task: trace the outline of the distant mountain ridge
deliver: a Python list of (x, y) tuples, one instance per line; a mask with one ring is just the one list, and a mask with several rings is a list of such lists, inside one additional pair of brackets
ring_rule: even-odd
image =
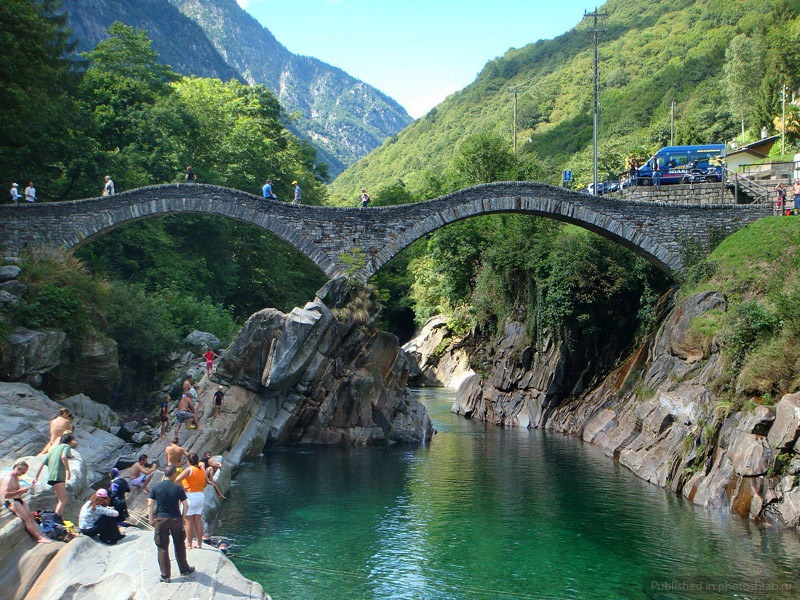
[(81, 51), (90, 49), (106, 36), (105, 29), (116, 20), (147, 31), (163, 61), (182, 74), (226, 79), (235, 78), (252, 83), (264, 84), (272, 90), (291, 119), (290, 130), (309, 140), (317, 149), (320, 159), (328, 164), (330, 173), (334, 176), (381, 144), (385, 138), (401, 130), (413, 120), (397, 102), (374, 88), (339, 69), (316, 59), (292, 54), (274, 36), (270, 31), (239, 7), (235, 0), (63, 0)]

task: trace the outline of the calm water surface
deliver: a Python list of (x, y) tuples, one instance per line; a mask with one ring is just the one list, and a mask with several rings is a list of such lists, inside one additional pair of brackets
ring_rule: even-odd
[(428, 448), (318, 449), (268, 451), (257, 464), (246, 464), (237, 475), (216, 531), (234, 544), (234, 562), (245, 576), (260, 582), (275, 600), (338, 599), (518, 599), (755, 598), (800, 599), (800, 545), (796, 533), (759, 528), (744, 520), (701, 509), (636, 477), (592, 446), (559, 434), (488, 426), (451, 415), (452, 393), (437, 390), (418, 392), (439, 431)]

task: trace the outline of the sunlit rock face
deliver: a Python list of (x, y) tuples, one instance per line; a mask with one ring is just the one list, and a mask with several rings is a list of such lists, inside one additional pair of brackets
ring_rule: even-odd
[[(432, 426), (424, 409), (407, 391), (409, 363), (395, 336), (359, 325), (348, 313), (348, 298), (353, 292), (339, 279), (325, 286), (314, 301), (285, 314), (273, 309), (262, 310), (252, 316), (226, 351), (217, 368), (216, 378), (251, 391), (263, 410), (250, 445), (275, 444), (369, 445), (393, 442), (419, 444), (431, 439)], [(341, 312), (337, 319), (329, 305)]]

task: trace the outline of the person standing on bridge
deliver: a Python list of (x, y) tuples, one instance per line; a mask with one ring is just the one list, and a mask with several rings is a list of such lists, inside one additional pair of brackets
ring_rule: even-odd
[(191, 166), (187, 166), (186, 169), (185, 178), (185, 182), (188, 183), (196, 183), (196, 175), (194, 174)]
[(366, 208), (368, 205), (371, 199), (365, 188), (362, 188), (360, 198), (361, 204), (361, 208)]
[(9, 197), (12, 202), (16, 205), (18, 205), (20, 196), (18, 189), (19, 185), (13, 182), (9, 193)]
[(291, 182), (294, 187), (294, 195), (293, 204), (300, 204), (301, 198), (301, 189), (297, 181), (296, 180)]
[(272, 183), (270, 179), (267, 179), (262, 189), (262, 194), (265, 199), (277, 199), (277, 197), (274, 193), (272, 189)]
[(36, 202), (36, 190), (34, 186), (32, 180), (25, 189), (24, 193), (26, 201), (31, 203)]
[(115, 194), (114, 181), (109, 177), (111, 176), (107, 175), (103, 178), (105, 182), (103, 188), (102, 196), (112, 196)]
[(796, 179), (792, 187), (793, 198), (794, 202), (794, 215), (800, 214), (800, 179)]

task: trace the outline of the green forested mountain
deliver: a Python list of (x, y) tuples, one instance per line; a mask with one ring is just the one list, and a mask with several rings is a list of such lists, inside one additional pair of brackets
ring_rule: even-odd
[[(602, 177), (623, 170), (626, 156), (647, 154), (669, 141), (671, 102), (675, 102), (675, 143), (723, 142), (740, 134), (742, 116), (751, 137), (764, 126), (775, 132), (774, 118), (779, 112), (781, 83), (795, 90), (800, 82), (800, 3), (795, 0), (679, 0), (667, 3), (612, 0), (598, 9), (609, 16), (600, 21), (600, 168)], [(572, 169), (583, 186), (591, 180), (593, 79), (592, 22), (588, 19), (557, 38), (514, 49), (487, 64), (476, 80), (347, 170), (331, 186), (334, 203), (352, 203), (355, 191), (366, 185), (375, 190), (402, 181), (407, 190), (428, 197), (438, 193), (447, 168), (460, 143), (476, 134), (495, 134), (507, 140), (509, 150), (513, 145), (513, 89), (517, 89), (518, 150), (540, 166), (546, 182), (557, 183), (562, 168)]]
[(381, 144), (384, 138), (397, 132), (412, 120), (395, 100), (337, 68), (313, 58), (294, 55), (278, 42), (271, 32), (249, 15), (232, 0), (63, 0), (80, 51), (88, 51), (107, 36), (106, 30), (115, 20), (146, 31), (162, 61), (180, 74), (227, 79), (236, 78), (249, 83), (266, 85), (276, 96), (290, 118), (289, 129), (312, 142), (333, 176)]

